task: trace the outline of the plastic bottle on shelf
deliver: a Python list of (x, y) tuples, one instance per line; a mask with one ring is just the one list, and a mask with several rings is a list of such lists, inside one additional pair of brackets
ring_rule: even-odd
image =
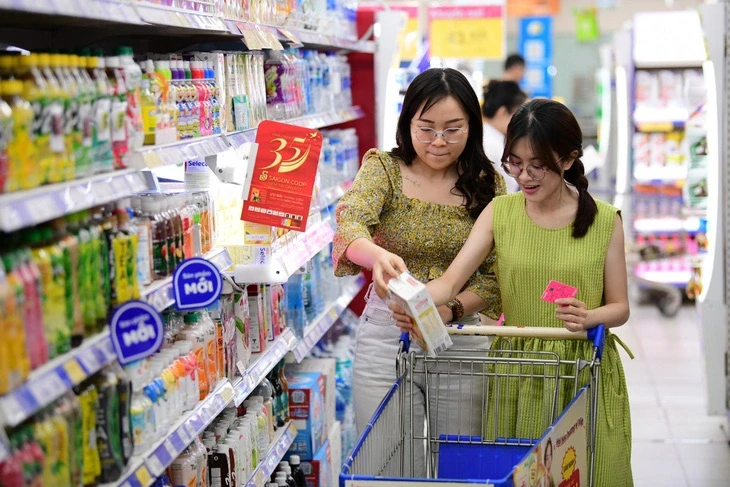
[(75, 131), (78, 135), (78, 145), (75, 152), (76, 164), (76, 177), (85, 177), (93, 174), (93, 156), (94, 136), (93, 105), (96, 99), (96, 88), (86, 69), (87, 65), (87, 56), (68, 55), (71, 73), (74, 77), (79, 88), (79, 105)]
[(36, 159), (36, 146), (33, 140), (33, 112), (30, 104), (24, 97), (24, 87), (22, 81), (15, 79), (2, 81), (2, 97), (6, 104), (3, 127), (2, 144), (5, 155), (5, 162), (0, 163), (5, 171), (0, 188), (0, 192), (12, 192), (39, 186), (40, 180), (37, 169), (33, 169), (33, 163)]
[[(299, 455), (292, 455), (289, 459), (289, 463), (292, 470), (291, 475), (294, 480), (296, 487), (307, 487), (306, 479), (304, 473), (301, 468), (301, 461)], [(339, 459), (334, 459), (331, 461), (335, 462), (339, 461)]]
[(49, 54), (42, 53), (37, 56), (39, 75), (43, 77), (48, 98), (47, 104), (43, 107), (41, 131), (44, 136), (48, 136), (50, 150), (54, 155), (54, 163), (48, 167), (47, 182), (56, 183), (63, 181), (72, 162), (69, 158), (69, 150), (66, 146), (64, 131), (64, 109), (66, 100), (69, 95), (62, 88), (51, 69), (51, 58)]
[(92, 78), (96, 87), (96, 98), (93, 109), (94, 124), (93, 129), (95, 135), (92, 153), (92, 165), (94, 173), (107, 172), (114, 169), (114, 157), (112, 145), (112, 103), (114, 96), (114, 89), (111, 81), (107, 75), (105, 58), (101, 55), (101, 51), (94, 51), (95, 55), (87, 58), (86, 63), (88, 73)]
[(142, 116), (141, 99), (142, 72), (139, 65), (133, 61), (133, 48), (126, 46), (120, 46), (115, 49), (115, 55), (118, 56), (122, 70), (126, 88), (126, 99), (127, 103), (126, 118), (129, 148), (131, 150), (135, 150), (141, 148), (144, 142), (145, 131)]
[[(71, 180), (76, 177), (77, 165), (82, 165), (82, 173), (88, 173), (88, 165), (90, 161), (83, 159), (81, 131), (78, 122), (82, 94), (78, 81), (71, 73), (70, 56), (63, 54), (50, 54), (50, 59), (52, 71), (65, 94), (64, 99), (63, 131), (68, 163), (64, 168), (63, 180)], [(82, 157), (79, 161), (78, 157)]]
[(205, 331), (200, 323), (200, 313), (194, 312), (192, 313), (187, 313), (184, 318), (185, 324), (179, 335), (181, 339), (186, 340), (191, 342), (193, 346), (193, 351), (197, 359), (197, 370), (199, 393), (199, 400), (205, 399), (210, 391), (210, 379), (208, 375), (207, 365), (208, 361), (207, 357), (206, 336)]
[(125, 167), (123, 159), (129, 149), (129, 138), (127, 120), (127, 89), (120, 58), (117, 56), (107, 56), (105, 60), (107, 75), (111, 82), (113, 93), (111, 108), (111, 116), (112, 148), (114, 156), (114, 165), (115, 169), (120, 169)]
[[(2, 260), (7, 274), (8, 290), (8, 299), (5, 303), (8, 314), (6, 315), (7, 334), (5, 346), (7, 354), (5, 358), (6, 370), (4, 374), (6, 392), (14, 389), (21, 385), (28, 375), (30, 370), (30, 364), (26, 358), (25, 352), (29, 339), (24, 328), (24, 320), (28, 316), (39, 311), (31, 308), (32, 302), (26, 299), (28, 292), (32, 292), (29, 288), (33, 283), (26, 280), (21, 270), (22, 264), (22, 256), (20, 252), (9, 252), (2, 255)], [(43, 332), (39, 338), (45, 342), (45, 336)]]

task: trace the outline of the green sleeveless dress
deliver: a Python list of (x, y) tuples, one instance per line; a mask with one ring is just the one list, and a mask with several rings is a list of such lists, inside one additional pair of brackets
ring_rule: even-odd
[[(556, 305), (543, 301), (541, 297), (549, 281), (554, 280), (576, 287), (579, 291), (577, 298), (586, 303), (588, 309), (594, 309), (603, 305), (604, 267), (606, 255), (618, 209), (598, 200), (598, 213), (586, 236), (580, 239), (572, 238), (572, 225), (557, 229), (546, 229), (535, 224), (526, 213), (524, 194), (516, 193), (493, 199), (493, 225), (497, 267), (496, 272), (501, 294), (506, 326), (513, 325), (551, 327), (564, 327), (563, 323), (555, 317)], [(595, 486), (633, 486), (631, 467), (631, 429), (629, 404), (624, 373), (616, 343), (623, 345), (614, 334), (608, 333), (600, 371), (599, 402), (595, 465)], [(485, 437), (540, 438), (550, 422), (550, 412), (553, 400), (550, 392), (555, 388), (554, 379), (520, 380), (515, 379), (492, 383), (485, 418)], [(592, 355), (592, 344), (584, 340), (558, 340), (527, 338), (510, 340), (513, 350), (554, 352), (563, 360), (590, 359)], [(557, 412), (563, 411), (575, 394), (572, 381), (563, 381), (558, 388)], [(527, 372), (523, 366), (499, 366), (499, 372)], [(588, 371), (584, 370), (580, 375), (579, 386), (589, 383)], [(575, 367), (561, 366), (561, 374), (575, 374)], [(504, 339), (494, 341), (493, 348), (500, 349), (506, 345)], [(542, 376), (548, 370), (531, 370)]]

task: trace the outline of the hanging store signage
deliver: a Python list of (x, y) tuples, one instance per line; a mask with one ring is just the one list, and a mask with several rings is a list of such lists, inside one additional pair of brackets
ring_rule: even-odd
[(173, 288), (177, 310), (189, 310), (205, 308), (215, 302), (221, 294), (223, 285), (221, 275), (217, 267), (212, 263), (202, 258), (189, 258), (178, 265), (173, 277)]
[(241, 220), (304, 232), (306, 229), (322, 145), (322, 134), (316, 130), (267, 120), (262, 122), (258, 128), (256, 138), (258, 149), (254, 165), (249, 193), (244, 203)]
[(114, 311), (110, 322), (112, 343), (119, 361), (122, 365), (150, 356), (158, 350), (162, 343), (164, 335), (164, 328), (163, 319), (154, 307), (142, 301), (128, 301)]
[(551, 98), (553, 91), (553, 59), (553, 44), (552, 17), (527, 17), (520, 20), (518, 45), (519, 51), (525, 60), (525, 74), (522, 84), (523, 89), (532, 97), (542, 97)]
[(560, 0), (507, 0), (507, 15), (511, 17), (518, 17), (544, 15), (557, 15), (560, 11)]
[(486, 60), (503, 60), (505, 56), (505, 10), (504, 1), (497, 0), (492, 2), (486, 2), (482, 5), (446, 6), (437, 6), (429, 7), (429, 32), (431, 56), (443, 58), (458, 58), (463, 59), (476, 58)]

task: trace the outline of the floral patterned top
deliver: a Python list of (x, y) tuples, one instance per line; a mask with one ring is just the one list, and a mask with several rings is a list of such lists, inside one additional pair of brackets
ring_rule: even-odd
[[(466, 241), (475, 222), (463, 206), (438, 204), (406, 196), (402, 192), (402, 177), (399, 162), (385, 152), (373, 148), (364, 155), (363, 163), (351, 188), (341, 199), (336, 209), (337, 229), (332, 247), (336, 276), (355, 275), (361, 271), (361, 267), (351, 262), (344, 254), (350, 243), (358, 238), (367, 238), (379, 246), (401, 257), (412, 274), (418, 279), (424, 282), (440, 277), (453, 260)], [(479, 295), (487, 304), (481, 312), (496, 320), (501, 314), (500, 294), (494, 271), (495, 257), (493, 251), (477, 272), (468, 282), (465, 289)], [(501, 175), (496, 174), (496, 195), (506, 194), (505, 184)]]

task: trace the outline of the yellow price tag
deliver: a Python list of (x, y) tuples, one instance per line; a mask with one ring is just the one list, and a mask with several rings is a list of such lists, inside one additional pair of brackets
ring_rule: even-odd
[(460, 58), (464, 59), (473, 58), (503, 60), (505, 53), (505, 42), (504, 9), (499, 6), (449, 6), (447, 7), (432, 7), (429, 12), (430, 20), (430, 42), (431, 56), (445, 58)]
[(135, 473), (135, 477), (142, 486), (147, 486), (152, 485), (153, 479), (146, 466), (141, 466)]
[(65, 363), (63, 367), (65, 371), (74, 384), (78, 384), (82, 382), (86, 377), (86, 375), (82, 368), (75, 358)]

